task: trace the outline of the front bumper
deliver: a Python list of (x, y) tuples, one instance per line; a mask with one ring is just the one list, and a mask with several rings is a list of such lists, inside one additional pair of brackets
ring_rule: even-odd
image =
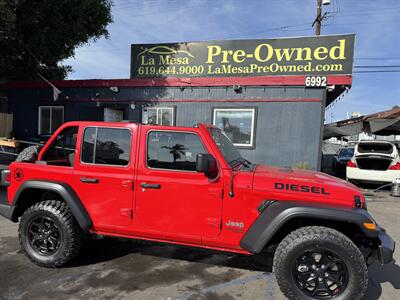
[(378, 248), (377, 257), (381, 264), (387, 264), (392, 262), (393, 260), (393, 254), (395, 250), (395, 243), (393, 239), (389, 236), (383, 228), (378, 228), (378, 236), (379, 244)]
[(13, 209), (14, 207), (9, 204), (8, 201), (7, 192), (7, 188), (2, 186), (0, 186), (0, 215), (10, 220), (12, 219)]

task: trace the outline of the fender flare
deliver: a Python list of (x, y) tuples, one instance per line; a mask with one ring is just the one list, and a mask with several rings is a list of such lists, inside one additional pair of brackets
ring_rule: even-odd
[(12, 219), (16, 221), (18, 217), (16, 213), (18, 206), (19, 201), (23, 192), (29, 189), (34, 189), (54, 192), (60, 195), (67, 204), (78, 223), (84, 232), (88, 232), (93, 226), (93, 222), (78, 196), (75, 192), (68, 184), (60, 182), (52, 182), (44, 181), (30, 180), (23, 183), (18, 189), (15, 195), (13, 202), (13, 206)]
[(311, 203), (307, 202), (283, 201), (275, 201), (266, 208), (262, 212), (253, 224), (249, 228), (240, 242), (240, 247), (254, 254), (259, 254), (277, 232), (289, 221), (294, 219), (301, 218), (336, 221), (357, 225), (367, 237), (373, 238), (377, 238), (377, 231), (373, 231), (365, 229), (362, 223), (369, 222), (375, 222), (365, 209), (357, 208), (338, 207)]

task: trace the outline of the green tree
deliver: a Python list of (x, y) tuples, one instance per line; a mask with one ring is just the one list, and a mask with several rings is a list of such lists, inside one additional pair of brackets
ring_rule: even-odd
[(4, 80), (21, 79), (38, 79), (38, 73), (50, 79), (63, 79), (72, 70), (70, 66), (61, 64), (60, 61), (74, 56), (75, 48), (89, 42), (104, 37), (108, 38), (107, 25), (112, 21), (111, 12), (112, 0), (0, 0), (0, 79)]

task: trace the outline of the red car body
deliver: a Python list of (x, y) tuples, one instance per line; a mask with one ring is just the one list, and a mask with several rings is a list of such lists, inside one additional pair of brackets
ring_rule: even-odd
[[(346, 208), (354, 208), (356, 196), (364, 203), (364, 198), (357, 188), (343, 180), (318, 172), (260, 165), (251, 170), (247, 170), (240, 165), (235, 168), (230, 167), (211, 136), (209, 126), (201, 125), (194, 127), (169, 127), (122, 123), (86, 122), (69, 122), (58, 129), (41, 151), (38, 158), (39, 162), (59, 133), (69, 126), (79, 126), (73, 167), (65, 166), (44, 165), (39, 163), (11, 163), (10, 168), (11, 180), (8, 190), (8, 199), (10, 206), (21, 185), (28, 180), (59, 182), (65, 183), (75, 191), (93, 222), (91, 232), (99, 234), (166, 242), (221, 250), (246, 254), (253, 254), (241, 247), (240, 242), (247, 231), (261, 213), (257, 209), (267, 198), (276, 201), (297, 201), (306, 202), (316, 205), (329, 205)], [(218, 175), (212, 179), (199, 172), (154, 169), (147, 166), (146, 156), (148, 132), (153, 131), (180, 131), (193, 133), (199, 136), (207, 152), (216, 159), (218, 166)], [(81, 162), (81, 150), (83, 131), (88, 126), (129, 129), (132, 137), (130, 160), (128, 166), (114, 166), (90, 164)], [(144, 188), (141, 184), (153, 184), (160, 185), (159, 189)], [(82, 182), (82, 178), (86, 179), (90, 182)], [(229, 192), (234, 191), (234, 198)]]

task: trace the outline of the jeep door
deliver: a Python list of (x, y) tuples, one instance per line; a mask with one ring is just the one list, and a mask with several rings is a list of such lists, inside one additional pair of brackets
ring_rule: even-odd
[(184, 242), (201, 243), (201, 237), (216, 237), (220, 232), (220, 226), (222, 210), (222, 194), (223, 184), (221, 179), (210, 180), (203, 174), (195, 171), (197, 153), (210, 153), (209, 148), (202, 140), (198, 131), (194, 128), (189, 131), (180, 128), (172, 130), (167, 127), (156, 128), (143, 127), (140, 142), (140, 155), (136, 187), (136, 214), (133, 219), (141, 229), (147, 231), (147, 235), (159, 238), (178, 240)]
[(137, 127), (134, 125), (124, 127), (98, 126), (89, 125), (80, 127), (79, 153), (75, 159), (74, 176), (74, 186), (78, 193), (81, 200), (84, 204), (94, 223), (96, 230), (111, 230), (120, 226), (126, 226), (131, 223), (133, 199), (133, 188), (134, 172), (136, 137)]

